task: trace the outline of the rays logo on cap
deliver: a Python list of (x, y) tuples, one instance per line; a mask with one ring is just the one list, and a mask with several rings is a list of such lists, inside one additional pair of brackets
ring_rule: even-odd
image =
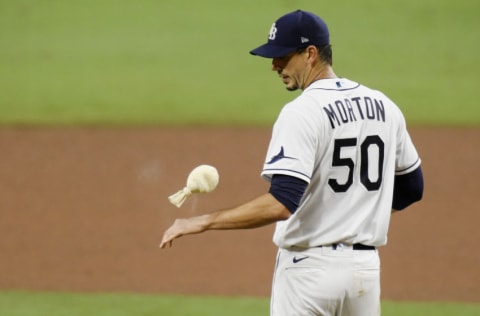
[(271, 40), (275, 40), (277, 31), (276, 24), (277, 23), (273, 23), (273, 24), (269, 32), (269, 36), (268, 39)]
[(299, 48), (305, 48), (309, 45), (322, 46), (329, 44), (329, 33), (327, 25), (320, 17), (313, 13), (301, 10), (297, 10), (286, 14), (274, 21), (270, 28), (268, 35), (268, 42), (250, 51), (250, 54), (268, 58), (279, 58), (284, 57), (293, 52)]

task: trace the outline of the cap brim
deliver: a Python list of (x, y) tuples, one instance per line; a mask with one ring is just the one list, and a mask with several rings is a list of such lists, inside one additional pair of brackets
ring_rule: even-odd
[(287, 55), (296, 50), (296, 48), (280, 46), (273, 45), (269, 43), (260, 46), (250, 51), (250, 54), (267, 58), (278, 58), (283, 57)]

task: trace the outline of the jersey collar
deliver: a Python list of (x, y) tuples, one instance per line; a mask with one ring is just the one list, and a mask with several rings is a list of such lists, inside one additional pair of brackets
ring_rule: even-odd
[(336, 91), (347, 90), (352, 89), (357, 87), (360, 85), (356, 82), (354, 82), (345, 78), (331, 78), (327, 79), (321, 79), (314, 82), (303, 91), (305, 92), (313, 89), (332, 90), (338, 90)]

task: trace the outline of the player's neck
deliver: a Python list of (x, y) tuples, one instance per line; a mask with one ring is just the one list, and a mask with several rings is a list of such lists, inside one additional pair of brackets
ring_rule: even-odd
[(333, 68), (329, 65), (322, 65), (316, 69), (314, 68), (310, 74), (310, 76), (308, 76), (312, 79), (307, 81), (308, 84), (304, 87), (306, 88), (312, 84), (313, 82), (324, 79), (328, 79), (337, 78), (336, 74), (334, 73)]

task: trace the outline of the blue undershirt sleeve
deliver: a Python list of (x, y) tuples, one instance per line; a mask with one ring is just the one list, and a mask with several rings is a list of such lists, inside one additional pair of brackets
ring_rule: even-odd
[(298, 178), (291, 176), (278, 174), (274, 174), (272, 178), (269, 192), (293, 214), (297, 209), (303, 196), (308, 184), (307, 182)]
[(395, 176), (394, 185), (394, 191), (393, 195), (392, 208), (395, 210), (402, 210), (413, 203), (421, 200), (422, 198), (424, 186), (423, 175), (421, 167), (420, 166), (412, 172), (407, 174)]

